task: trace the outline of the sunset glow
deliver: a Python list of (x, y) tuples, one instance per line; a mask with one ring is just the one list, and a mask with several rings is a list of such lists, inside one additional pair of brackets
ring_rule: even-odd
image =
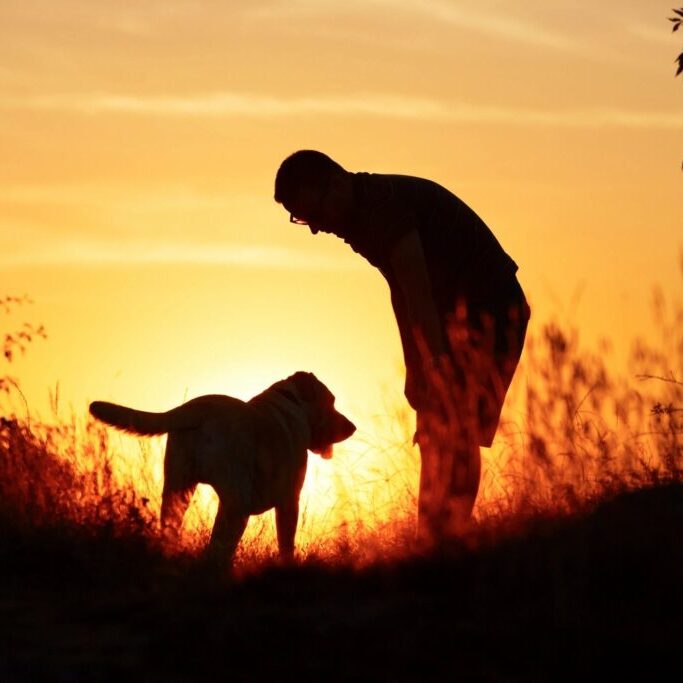
[[(496, 0), (253, 0), (224, 3), (158, 0), (142, 3), (75, 0), (4, 0), (0, 6), (0, 295), (29, 295), (34, 302), (15, 309), (2, 320), (10, 331), (26, 320), (44, 325), (50, 338), (36, 341), (8, 368), (23, 392), (2, 397), (1, 409), (43, 420), (85, 418), (89, 400), (104, 400), (161, 412), (202, 393), (222, 393), (246, 399), (299, 369), (314, 372), (336, 394), (338, 407), (358, 424), (358, 432), (329, 462), (312, 455), (303, 497), (302, 544), (314, 534), (331, 540), (353, 519), (378, 527), (390, 521), (410, 525), (418, 472), (417, 451), (410, 446), (414, 418), (403, 397), (402, 352), (386, 285), (380, 274), (339, 239), (290, 224), (284, 210), (273, 201), (273, 180), (281, 159), (301, 147), (323, 150), (350, 170), (414, 175), (434, 179), (465, 200), (486, 222), (515, 261), (532, 309), (531, 334), (553, 316), (577, 327), (588, 344), (611, 339), (610, 363), (623, 364), (635, 336), (649, 336), (652, 287), (680, 290), (679, 253), (683, 243), (680, 165), (683, 158), (683, 89), (672, 64), (681, 47), (666, 21), (671, 3), (647, 0), (593, 3)], [(136, 441), (122, 436), (120, 473), (159, 504), (163, 440), (154, 440), (145, 460)], [(216, 506), (212, 492), (201, 492), (187, 528), (202, 531)], [(525, 380), (520, 376), (510, 397), (509, 414)], [(501, 450), (495, 442), (484, 463), (495, 461)], [(256, 532), (272, 543), (272, 528)]]

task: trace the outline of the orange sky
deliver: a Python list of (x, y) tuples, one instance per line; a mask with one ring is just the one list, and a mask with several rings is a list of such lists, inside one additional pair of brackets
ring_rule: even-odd
[(367, 437), (374, 417), (401, 400), (401, 350), (382, 277), (338, 239), (294, 227), (272, 199), (274, 173), (282, 157), (301, 147), (322, 149), (349, 169), (429, 176), (458, 194), (483, 217), (518, 264), (534, 313), (532, 331), (552, 313), (578, 323), (586, 340), (608, 335), (623, 355), (632, 336), (648, 331), (651, 286), (680, 291), (678, 253), (683, 243), (680, 164), (683, 157), (683, 82), (672, 77), (681, 43), (669, 30), (670, 1), (628, 0), (577, 3), (572, 0), (355, 0), (221, 1), (5, 0), (0, 4), (0, 294), (29, 294), (37, 302), (6, 322), (28, 319), (45, 324), (50, 335), (12, 368), (33, 410), (46, 414), (48, 390), (58, 383), (63, 404), (80, 414), (94, 398), (165, 410), (187, 397), (211, 391), (247, 397), (300, 368), (318, 373)]

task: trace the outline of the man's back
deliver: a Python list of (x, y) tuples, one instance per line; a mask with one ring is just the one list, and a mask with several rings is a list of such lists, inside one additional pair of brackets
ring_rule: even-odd
[(482, 287), (495, 296), (495, 289), (486, 285), (492, 280), (503, 283), (514, 276), (517, 266), (502, 248), (495, 236), (475, 212), (454, 194), (433, 181), (413, 176), (355, 173), (353, 179), (355, 212), (345, 239), (354, 249), (382, 271), (391, 285), (391, 275), (388, 263), (393, 248), (404, 235), (414, 229), (419, 234), (437, 308), (443, 313), (449, 312), (459, 295), (478, 304)]

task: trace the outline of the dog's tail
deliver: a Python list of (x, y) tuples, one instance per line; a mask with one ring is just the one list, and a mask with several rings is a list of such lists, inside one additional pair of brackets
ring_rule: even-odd
[(168, 432), (172, 427), (168, 418), (168, 413), (157, 413), (141, 411), (108, 402), (96, 401), (90, 404), (89, 409), (91, 414), (96, 418), (123, 431), (139, 435), (158, 435)]

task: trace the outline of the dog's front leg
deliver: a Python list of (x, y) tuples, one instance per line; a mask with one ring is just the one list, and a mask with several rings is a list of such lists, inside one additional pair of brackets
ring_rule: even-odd
[(231, 566), (233, 556), (246, 527), (249, 517), (248, 515), (242, 515), (220, 502), (212, 531), (207, 553), (209, 560), (222, 566), (226, 563)]
[(277, 537), (280, 555), (283, 560), (292, 560), (294, 555), (296, 529), (298, 523), (299, 505), (298, 500), (294, 500), (278, 506), (275, 508)]

